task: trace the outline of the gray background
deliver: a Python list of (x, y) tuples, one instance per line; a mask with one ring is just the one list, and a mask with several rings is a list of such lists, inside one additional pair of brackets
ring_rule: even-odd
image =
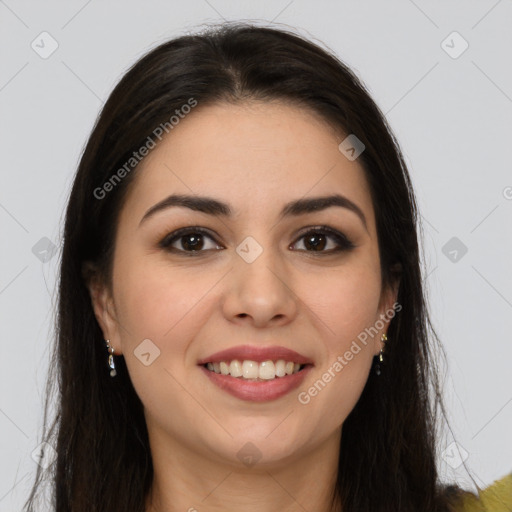
[[(430, 1), (329, 1), (283, 0), (254, 3), (219, 0), (179, 2), (151, 1), (84, 1), (38, 2), (0, 0), (0, 127), (1, 161), (0, 215), (2, 246), (0, 273), (1, 341), (0, 374), (0, 512), (20, 510), (37, 465), (30, 455), (36, 449), (42, 422), (42, 407), (54, 308), (58, 254), (46, 253), (47, 261), (40, 261), (49, 243), (40, 241), (44, 236), (59, 247), (62, 213), (78, 159), (101, 105), (124, 71), (144, 52), (170, 37), (195, 30), (206, 23), (235, 19), (258, 20), (297, 28), (300, 33), (326, 44), (362, 78), (394, 129), (404, 151), (416, 189), (424, 223), (425, 276), (434, 323), (448, 354), (445, 394), (454, 435), (462, 453), (455, 449), (452, 433), (440, 440), (440, 469), (444, 479), (470, 485), (460, 461), (463, 457), (479, 485), (486, 485), (512, 470), (512, 443), (509, 438), (512, 421), (512, 272), (512, 176), (510, 158), (512, 139), (512, 0), (434, 2)], [(47, 31), (59, 46), (46, 60), (39, 53), (51, 50), (51, 40), (41, 32)], [(470, 46), (459, 56), (465, 42), (451, 33), (456, 30)]]

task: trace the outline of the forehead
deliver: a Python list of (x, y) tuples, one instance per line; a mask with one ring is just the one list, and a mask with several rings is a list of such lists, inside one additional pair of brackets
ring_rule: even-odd
[(276, 102), (252, 102), (240, 104), (223, 103), (196, 108), (189, 115), (185, 116), (142, 162), (137, 169), (127, 199), (130, 204), (129, 210), (142, 216), (145, 210), (168, 195), (175, 192), (216, 197), (230, 203), (237, 217), (280, 209), (283, 204), (302, 197), (341, 193), (360, 206), (370, 222), (373, 216), (370, 192), (363, 168), (357, 161), (349, 161), (337, 147), (346, 135), (338, 132), (317, 115), (307, 109)]

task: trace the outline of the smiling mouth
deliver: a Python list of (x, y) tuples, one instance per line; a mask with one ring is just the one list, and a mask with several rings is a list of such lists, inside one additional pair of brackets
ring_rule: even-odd
[(214, 362), (209, 362), (201, 365), (208, 370), (215, 373), (232, 377), (243, 380), (254, 381), (268, 381), (283, 378), (289, 375), (296, 374), (311, 364), (301, 364), (281, 359), (276, 361), (268, 360), (259, 363), (251, 360), (237, 360)]

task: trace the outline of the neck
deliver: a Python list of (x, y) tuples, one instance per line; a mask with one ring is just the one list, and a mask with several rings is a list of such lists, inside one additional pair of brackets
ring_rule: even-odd
[(264, 464), (258, 463), (250, 467), (241, 467), (233, 461), (209, 458), (182, 444), (173, 442), (154, 432), (150, 436), (154, 473), (153, 484), (147, 500), (146, 512), (266, 512), (278, 510), (284, 512), (301, 512), (313, 510), (317, 512), (341, 512), (341, 507), (338, 502), (332, 506), (332, 497), (335, 493), (341, 431), (337, 430), (331, 437), (305, 454), (293, 455), (289, 460)]

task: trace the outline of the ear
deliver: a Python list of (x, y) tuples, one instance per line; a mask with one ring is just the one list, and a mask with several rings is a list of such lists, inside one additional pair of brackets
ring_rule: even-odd
[(83, 269), (83, 273), (90, 296), (96, 319), (102, 331), (105, 340), (110, 340), (110, 344), (114, 349), (116, 355), (121, 355), (122, 353), (119, 324), (117, 320), (117, 315), (114, 302), (110, 288), (99, 276), (99, 272), (91, 264), (86, 263)]
[(385, 343), (382, 339), (382, 334), (386, 334), (391, 321), (402, 308), (402, 307), (397, 301), (400, 282), (400, 275), (401, 267), (398, 263), (397, 266), (393, 267), (392, 280), (390, 284), (382, 290), (379, 306), (379, 315), (376, 322), (378, 327), (381, 327), (381, 322), (385, 324), (379, 331), (378, 336), (375, 336), (376, 345), (375, 349), (376, 351), (375, 355), (379, 354), (380, 350), (385, 350)]

